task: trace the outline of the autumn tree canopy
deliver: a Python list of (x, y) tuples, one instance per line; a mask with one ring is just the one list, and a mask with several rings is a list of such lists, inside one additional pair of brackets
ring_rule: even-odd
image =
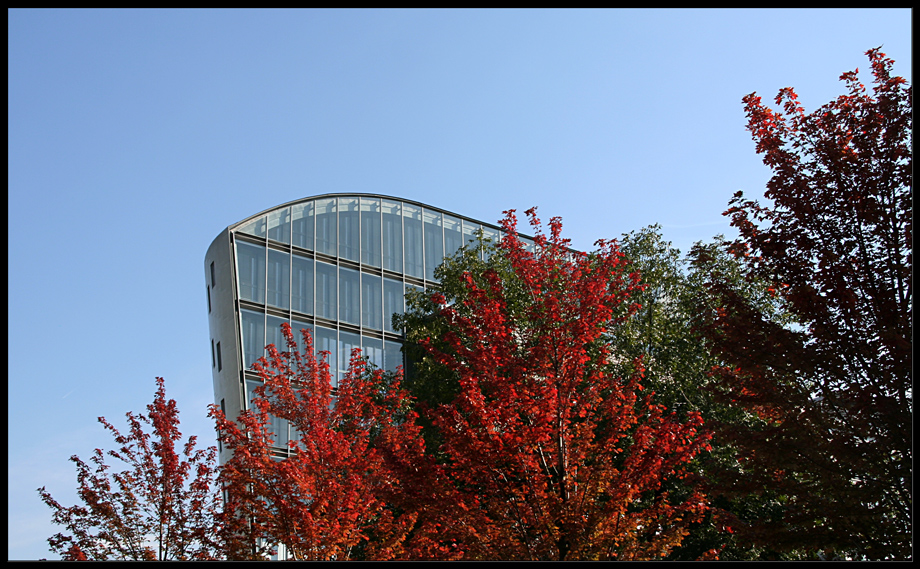
[[(441, 500), (438, 471), (426, 454), (409, 398), (400, 385), (401, 373), (390, 375), (369, 367), (356, 349), (347, 373), (334, 392), (327, 360), (314, 356), (310, 332), (303, 331), (305, 350), (299, 353), (289, 325), (282, 325), (289, 351), (268, 347), (269, 355), (254, 365), (264, 383), (257, 389), (252, 408), (240, 414), (236, 422), (227, 421), (218, 407), (211, 407), (223, 443), (234, 452), (231, 459), (221, 467), (220, 481), (226, 491), (228, 515), (234, 520), (229, 558), (261, 558), (284, 545), (287, 558), (302, 560), (361, 559), (382, 560), (398, 558), (451, 559), (458, 555), (448, 531), (439, 524), (430, 510)], [(279, 450), (270, 428), (272, 416), (288, 420), (294, 433), (287, 453)]]
[[(166, 400), (164, 379), (157, 378), (158, 388), (153, 402), (147, 406), (148, 414), (127, 413), (129, 431), (125, 435), (101, 416), (98, 420), (114, 437), (118, 449), (105, 452), (97, 448), (88, 464), (75, 455), (70, 458), (77, 466), (78, 493), (83, 505), (62, 507), (43, 486), (38, 490), (42, 500), (54, 510), (53, 522), (66, 528), (66, 532), (58, 533), (48, 539), (51, 550), (62, 555), (64, 560), (204, 560), (221, 558), (222, 554), (220, 539), (220, 497), (216, 487), (216, 448), (196, 449), (196, 436), (190, 436), (178, 452), (176, 445), (182, 437), (179, 427), (178, 409), (175, 400)], [(113, 473), (106, 461), (107, 455), (128, 467), (124, 470)]]
[(681, 475), (683, 465), (708, 444), (697, 413), (689, 413), (683, 422), (642, 391), (640, 361), (626, 378), (611, 372), (615, 357), (602, 338), (606, 329), (622, 318), (621, 311), (638, 285), (638, 275), (631, 273), (615, 242), (598, 241), (598, 250), (591, 255), (572, 251), (561, 234), (561, 221), (552, 219), (550, 236), (544, 236), (534, 210), (527, 212), (536, 233), (533, 252), (517, 238), (516, 217), (509, 211), (503, 222), (504, 236), (487, 264), (470, 255), (469, 266), (448, 262), (438, 275), (445, 288), (441, 293), (414, 296), (415, 312), (407, 313), (406, 324), (432, 360), (420, 363), (421, 373), (455, 384), (445, 391), (423, 389), (432, 404), (427, 412), (437, 433), (437, 452), (464, 512), (461, 522), (474, 529), (476, 540), (465, 544), (467, 559), (659, 559), (680, 542), (688, 524), (706, 510), (706, 498), (696, 492), (676, 504), (660, 489), (663, 478)]
[[(718, 271), (710, 275), (707, 313), (713, 316), (703, 327), (709, 348), (724, 363), (713, 371), (723, 401), (758, 413), (758, 426), (727, 424), (718, 435), (739, 448), (739, 468), (733, 490), (740, 494), (773, 491), (789, 498), (778, 515), (740, 528), (749, 540), (782, 549), (805, 548), (815, 555), (879, 559), (903, 559), (911, 557), (912, 411), (912, 146), (911, 89), (903, 78), (890, 76), (893, 61), (876, 49), (867, 52), (875, 85), (869, 94), (855, 71), (842, 74), (848, 93), (806, 114), (792, 88), (781, 89), (775, 100), (782, 110), (774, 111), (752, 93), (744, 98), (750, 132), (765, 163), (773, 170), (762, 205), (737, 192), (727, 212), (741, 236), (729, 249), (745, 266), (751, 278), (761, 280), (793, 323), (783, 322), (750, 303)], [(696, 261), (706, 263), (708, 257), (702, 250)]]

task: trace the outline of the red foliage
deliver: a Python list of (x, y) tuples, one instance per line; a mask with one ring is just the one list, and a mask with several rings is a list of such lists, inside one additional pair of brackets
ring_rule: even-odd
[(753, 93), (744, 98), (750, 130), (765, 163), (775, 172), (764, 195), (772, 202), (765, 206), (736, 194), (727, 213), (742, 236), (731, 249), (747, 266), (752, 277), (767, 283), (779, 306), (794, 319), (796, 326), (784, 326), (745, 301), (726, 281), (713, 274), (711, 289), (722, 302), (705, 332), (713, 349), (727, 364), (715, 370), (727, 400), (756, 412), (763, 422), (752, 429), (729, 424), (721, 435), (740, 448), (744, 466), (735, 489), (742, 493), (770, 491), (789, 497), (781, 517), (736, 528), (750, 540), (779, 549), (831, 550), (862, 558), (906, 558), (911, 556), (911, 477), (912, 218), (911, 89), (902, 78), (889, 75), (893, 62), (876, 48), (868, 52), (875, 84), (872, 96), (852, 71), (841, 76), (849, 92), (811, 113), (804, 112), (792, 88), (781, 89), (775, 100), (782, 113), (771, 110)]
[[(280, 352), (273, 346), (268, 347), (270, 356), (254, 366), (265, 383), (255, 391), (254, 408), (240, 414), (238, 424), (226, 420), (218, 408), (211, 406), (223, 443), (233, 450), (233, 457), (223, 466), (220, 477), (228, 496), (228, 509), (237, 521), (227, 520), (236, 535), (232, 557), (259, 557), (266, 552), (256, 545), (285, 546), (289, 558), (310, 560), (331, 559), (389, 559), (403, 557), (449, 558), (452, 554), (428, 536), (440, 533), (426, 514), (437, 485), (431, 460), (426, 458), (414, 414), (407, 407), (409, 400), (399, 385), (400, 375), (389, 379), (379, 370), (369, 370), (356, 349), (347, 374), (334, 394), (327, 361), (314, 358), (311, 335), (304, 330), (305, 354), (298, 353), (289, 324), (282, 327), (291, 352)], [(285, 419), (301, 434), (289, 443), (289, 453), (279, 453), (267, 426), (273, 416)]]
[[(504, 237), (499, 246), (513, 268), (512, 283), (491, 269), (479, 280), (465, 274), (466, 296), (462, 306), (450, 306), (441, 294), (433, 297), (449, 327), (443, 351), (427, 343), (430, 352), (459, 376), (460, 394), (454, 401), (431, 412), (443, 439), (444, 467), (456, 489), (461, 518), (455, 522), (468, 528), (475, 539), (464, 544), (466, 559), (659, 559), (680, 542), (690, 521), (697, 520), (707, 507), (705, 497), (695, 493), (677, 506), (670, 504), (666, 493), (657, 492), (664, 477), (682, 474), (682, 465), (707, 445), (708, 435), (700, 434), (701, 418), (692, 412), (684, 423), (651, 400), (651, 394), (639, 398), (641, 370), (626, 379), (612, 375), (607, 364), (613, 357), (602, 338), (607, 327), (617, 323), (617, 314), (639, 282), (614, 242), (599, 241), (597, 253), (589, 255), (569, 250), (558, 217), (550, 222), (551, 236), (543, 236), (534, 210), (527, 211), (536, 232), (536, 253), (527, 251), (517, 237), (514, 211), (505, 212)], [(522, 287), (528, 300), (522, 312), (514, 313), (508, 306), (509, 287)]]
[[(148, 415), (127, 413), (129, 432), (126, 436), (100, 416), (99, 420), (112, 434), (120, 448), (106, 453), (97, 448), (91, 460), (96, 466), (94, 470), (76, 456), (70, 457), (77, 467), (80, 498), (84, 505), (66, 508), (57, 503), (44, 487), (39, 489), (42, 500), (54, 510), (53, 523), (65, 526), (71, 535), (59, 533), (48, 539), (52, 551), (59, 552), (64, 560), (168, 560), (215, 559), (221, 554), (215, 531), (220, 502), (214, 485), (216, 448), (195, 450), (196, 437), (190, 436), (179, 455), (174, 444), (181, 439), (176, 401), (166, 399), (163, 378), (157, 378), (158, 389), (153, 403), (147, 406)], [(129, 469), (116, 473), (110, 473), (105, 454), (126, 464)], [(145, 432), (143, 424), (151, 425), (153, 433)]]

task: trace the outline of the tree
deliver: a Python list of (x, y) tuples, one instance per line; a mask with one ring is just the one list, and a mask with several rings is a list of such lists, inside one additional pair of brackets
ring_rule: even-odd
[[(129, 432), (125, 436), (101, 416), (98, 420), (113, 436), (119, 448), (105, 452), (97, 448), (88, 464), (75, 455), (70, 459), (77, 466), (78, 492), (83, 505), (63, 508), (43, 486), (38, 491), (42, 500), (54, 510), (53, 522), (65, 527), (68, 533), (59, 533), (48, 539), (51, 550), (60, 554), (64, 560), (193, 560), (216, 559), (221, 553), (215, 531), (221, 500), (214, 484), (216, 473), (216, 447), (196, 450), (196, 436), (190, 436), (179, 454), (175, 443), (181, 439), (176, 401), (166, 399), (164, 379), (157, 378), (158, 389), (146, 415), (127, 413)], [(128, 469), (113, 474), (105, 461), (105, 454), (124, 463)], [(152, 432), (145, 431), (144, 424), (152, 427)]]
[[(769, 543), (778, 549), (806, 548), (813, 555), (880, 559), (911, 558), (912, 410), (911, 361), (912, 337), (912, 226), (911, 89), (902, 78), (889, 75), (893, 62), (875, 48), (867, 52), (875, 85), (871, 96), (853, 71), (841, 76), (849, 92), (807, 115), (792, 88), (781, 89), (776, 99), (783, 112), (772, 111), (753, 93), (744, 98), (749, 129), (764, 160), (774, 173), (766, 189), (767, 206), (735, 194), (726, 213), (741, 235), (728, 250), (743, 262), (750, 278), (766, 282), (766, 290), (795, 322), (783, 323), (750, 302), (717, 272), (708, 281), (710, 321), (701, 328), (711, 349), (724, 363), (713, 371), (722, 400), (758, 413), (757, 425), (728, 424), (719, 434), (740, 449), (739, 468), (732, 490), (739, 493), (774, 492), (787, 497), (779, 516), (737, 528), (753, 543)], [(699, 254), (697, 261), (707, 263), (708, 255)]]
[[(428, 459), (406, 393), (400, 388), (400, 374), (388, 376), (380, 370), (369, 369), (359, 350), (354, 351), (347, 374), (334, 392), (326, 358), (315, 359), (310, 333), (303, 330), (305, 351), (299, 354), (289, 324), (281, 326), (290, 351), (280, 352), (273, 345), (267, 346), (269, 354), (254, 365), (264, 383), (257, 388), (252, 409), (242, 412), (235, 423), (227, 420), (216, 406), (211, 407), (223, 443), (234, 452), (219, 476), (228, 497), (228, 512), (234, 513), (234, 558), (258, 558), (281, 543), (293, 559), (319, 560), (330, 559), (450, 558), (457, 555), (441, 543), (441, 529), (428, 514), (440, 485), (434, 463)], [(287, 420), (298, 435), (291, 439), (288, 453), (280, 452), (269, 427), (272, 416)]]
[(448, 262), (438, 273), (445, 289), (426, 300), (413, 296), (414, 311), (403, 322), (436, 334), (418, 340), (432, 360), (422, 363), (422, 372), (453, 383), (446, 391), (427, 390), (433, 403), (426, 411), (437, 434), (437, 455), (455, 488), (463, 522), (476, 538), (464, 544), (466, 559), (658, 559), (681, 541), (687, 526), (707, 509), (705, 497), (697, 493), (674, 505), (660, 489), (663, 478), (683, 475), (682, 465), (707, 445), (698, 413), (689, 412), (684, 422), (653, 401), (651, 394), (640, 398), (641, 362), (627, 378), (609, 372), (616, 356), (603, 341), (604, 331), (619, 320), (618, 312), (638, 286), (638, 275), (630, 272), (615, 242), (599, 241), (598, 251), (590, 255), (572, 251), (561, 235), (561, 222), (554, 217), (549, 238), (543, 235), (533, 209), (527, 212), (536, 233), (535, 252), (528, 251), (517, 237), (514, 211), (506, 212), (503, 238), (487, 264), (473, 259), (473, 271), (465, 270), (456, 282), (444, 277), (459, 264)]
[[(756, 414), (715, 399), (708, 388), (713, 381), (709, 371), (721, 362), (707, 350), (696, 328), (706, 304), (700, 301), (707, 293), (705, 282), (717, 271), (750, 303), (781, 321), (788, 320), (774, 298), (769, 295), (763, 281), (748, 279), (743, 264), (722, 249), (727, 243), (721, 235), (709, 242), (695, 244), (694, 251), (707, 253), (710, 262), (691, 265), (689, 256), (684, 256), (663, 237), (658, 225), (621, 235), (620, 249), (629, 261), (631, 269), (640, 274), (642, 287), (629, 297), (640, 307), (620, 323), (607, 329), (604, 340), (619, 357), (617, 372), (623, 375), (633, 373), (632, 362), (641, 356), (645, 367), (643, 386), (654, 391), (656, 402), (682, 415), (688, 411), (699, 412), (706, 424), (728, 423), (737, 424), (757, 420)], [(711, 449), (694, 457), (685, 467), (692, 475), (679, 479), (673, 477), (663, 482), (662, 488), (674, 499), (682, 500), (702, 487), (710, 501), (710, 508), (702, 520), (688, 528), (689, 534), (668, 554), (667, 560), (695, 560), (709, 550), (716, 550), (720, 560), (747, 560), (795, 557), (795, 553), (780, 553), (767, 546), (740, 542), (730, 530), (745, 519), (767, 517), (778, 507), (778, 497), (772, 495), (728, 497), (722, 494), (724, 471), (735, 466), (735, 449), (717, 436), (711, 440)]]

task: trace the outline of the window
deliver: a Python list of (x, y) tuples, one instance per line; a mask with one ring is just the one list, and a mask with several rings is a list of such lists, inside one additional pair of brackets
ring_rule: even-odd
[(267, 217), (267, 238), (287, 244), (291, 242), (291, 212), (289, 207), (269, 213)]
[(332, 320), (337, 320), (337, 291), (336, 266), (321, 262), (316, 262), (315, 266), (316, 272), (316, 312), (318, 316)]
[(266, 235), (266, 226), (265, 217), (263, 216), (249, 222), (244, 225), (239, 227), (236, 231), (242, 233), (264, 238)]
[(345, 322), (357, 325), (361, 323), (360, 303), (359, 272), (355, 270), (343, 267), (339, 267), (339, 319)]
[(248, 243), (238, 240), (236, 245), (237, 255), (237, 268), (239, 295), (241, 299), (264, 304), (265, 286), (265, 247)]
[(445, 256), (453, 256), (460, 248), (463, 244), (463, 238), (460, 218), (459, 219), (445, 214), (443, 218), (444, 230)]
[(357, 334), (341, 331), (339, 344), (340, 348), (339, 365), (339, 378), (344, 378), (350, 365), (353, 349), (361, 349), (361, 337)]
[[(291, 324), (292, 332), (297, 343), (297, 352), (303, 355), (306, 354), (306, 345), (302, 331), (307, 330), (310, 334), (312, 339), (313, 330), (313, 326), (308, 323), (292, 320)], [(306, 358), (303, 362), (306, 363)]]
[(378, 368), (384, 369), (384, 361), (383, 340), (369, 337), (363, 337), (363, 355), (367, 357), (369, 362)]
[[(225, 419), (226, 418), (226, 414), (225, 399), (222, 398), (221, 401), (220, 406), (221, 410), (224, 415)], [(222, 431), (218, 430), (218, 440), (219, 452), (222, 452), (221, 432)]]
[(315, 326), (315, 347), (317, 360), (321, 359), (321, 352), (328, 352), (327, 359), (330, 374), (332, 377), (332, 387), (338, 387), (338, 376), (337, 372), (338, 368), (338, 354), (337, 335), (336, 330), (331, 329), (320, 326)]
[(336, 209), (336, 199), (332, 199), (316, 200), (315, 205), (316, 245), (316, 251), (330, 255), (335, 256), (337, 252), (336, 241), (337, 230)]
[(210, 278), (211, 282), (210, 283), (211, 287), (214, 287), (216, 282), (215, 277), (215, 266), (214, 262), (210, 262)]
[(397, 272), (402, 272), (403, 268), (402, 216), (399, 202), (382, 201), (382, 210), (383, 268)]
[(312, 250), (314, 246), (314, 232), (313, 201), (300, 204), (296, 204), (292, 206), (292, 241), (293, 245), (306, 249)]
[(244, 369), (249, 369), (253, 363), (264, 355), (264, 314), (259, 312), (243, 309), (241, 312), (241, 329), (243, 348), (243, 361)]
[[(476, 247), (478, 250), (478, 241), (477, 234), (482, 228), (477, 224), (463, 220), (463, 230), (464, 246), (471, 247)], [(479, 256), (481, 259), (481, 250), (479, 250)]]
[(206, 285), (206, 289), (208, 305), (208, 313), (211, 313), (212, 309), (211, 304), (210, 290), (210, 286)]
[[(483, 235), (487, 240), (485, 246), (488, 247), (491, 245), (493, 246), (498, 244), (501, 236), (499, 230), (486, 227), (482, 227)], [(483, 258), (487, 260), (489, 256), (487, 252), (483, 250)]]
[(401, 351), (401, 343), (389, 341), (384, 341), (384, 369), (387, 371), (395, 372), (398, 367), (403, 365), (403, 355)]
[(392, 315), (397, 314), (403, 315), (404, 311), (404, 302), (405, 288), (402, 282), (387, 278), (383, 278), (383, 285), (384, 301), (383, 306), (384, 330), (391, 332), (398, 333), (399, 331), (394, 328), (392, 322)]
[(289, 290), (290, 284), (290, 254), (269, 248), (268, 252), (267, 287), (267, 303), (272, 306), (285, 309), (289, 307), (290, 294)]
[(216, 366), (215, 347), (214, 341), (215, 340), (211, 339), (211, 343), (212, 363), (212, 368)]
[(442, 263), (444, 257), (443, 236), (441, 222), (441, 213), (425, 210), (424, 215), (424, 235), (425, 257), (425, 274), (427, 279), (434, 280), (434, 272), (436, 267)]
[(287, 342), (284, 337), (281, 325), (287, 321), (287, 319), (271, 315), (267, 315), (266, 330), (266, 336), (265, 345), (273, 344), (278, 352), (283, 352), (288, 351)]
[(339, 238), (339, 256), (354, 261), (358, 263), (359, 259), (360, 240), (359, 233), (359, 201), (357, 198), (351, 199), (343, 198), (339, 198), (338, 208)]
[[(269, 415), (269, 423), (267, 427), (273, 438), (273, 446), (277, 448), (288, 448), (288, 442), (289, 438), (288, 431), (288, 422), (283, 419)], [(253, 409), (253, 402), (256, 397), (255, 389), (261, 385), (261, 381), (246, 380), (247, 402), (247, 409)]]
[(406, 274), (419, 278), (423, 278), (423, 247), (422, 224), (422, 213), (421, 208), (403, 204), (405, 239), (404, 243), (405, 265), (405, 270)]
[(365, 273), (361, 273), (361, 278), (362, 296), (361, 300), (362, 312), (362, 326), (378, 330), (382, 330), (382, 323), (383, 313), (381, 304), (382, 300), (381, 277)]
[(361, 262), (366, 265), (377, 267), (381, 267), (381, 217), (380, 200), (363, 198), (361, 200)]
[(291, 308), (295, 311), (307, 314), (313, 314), (313, 287), (314, 283), (313, 270), (313, 260), (308, 258), (299, 256), (295, 254), (292, 258), (292, 291)]
[(222, 359), (221, 355), (220, 342), (217, 342), (216, 347), (217, 362), (218, 372), (222, 371)]

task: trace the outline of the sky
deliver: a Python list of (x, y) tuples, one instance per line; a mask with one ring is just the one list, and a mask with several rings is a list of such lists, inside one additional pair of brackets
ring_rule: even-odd
[(685, 253), (694, 242), (734, 232), (722, 215), (734, 191), (760, 197), (770, 173), (754, 150), (740, 99), (754, 90), (768, 102), (782, 87), (793, 86), (808, 111), (845, 92), (839, 74), (858, 68), (868, 84), (866, 50), (879, 46), (895, 61), (894, 72), (912, 82), (910, 9), (624, 10), (383, 10), (9, 10), (8, 20), (8, 559), (55, 559), (45, 540), (59, 530), (35, 489), (44, 486), (65, 507), (77, 503), (73, 454), (87, 460), (95, 448), (114, 449), (114, 442), (96, 419), (102, 415), (122, 429), (126, 411), (143, 412), (154, 396), (156, 376), (165, 377), (168, 396), (178, 401), (183, 433), (215, 445), (206, 407), (213, 401), (204, 260), (208, 245), (224, 228), (255, 213), (295, 199), (332, 192), (368, 192), (414, 200), (479, 220), (496, 223), (504, 210), (536, 207), (544, 221), (559, 215), (574, 247), (590, 251), (594, 242), (660, 223), (664, 237)]

